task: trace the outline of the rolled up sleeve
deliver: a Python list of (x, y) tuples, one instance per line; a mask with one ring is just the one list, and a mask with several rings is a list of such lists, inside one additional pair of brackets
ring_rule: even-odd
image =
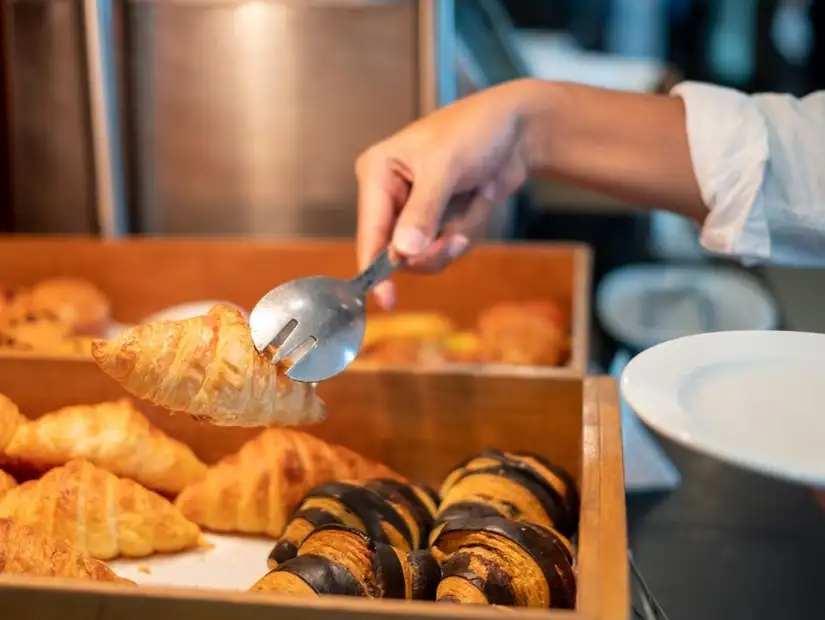
[(749, 96), (734, 90), (706, 84), (686, 82), (674, 87), (672, 94), (681, 97), (685, 103), (688, 136), (694, 170), (705, 204), (710, 208), (701, 235), (701, 245), (713, 252), (740, 257), (749, 263), (758, 262), (793, 265), (825, 265), (825, 91), (799, 99), (784, 95), (764, 94)]

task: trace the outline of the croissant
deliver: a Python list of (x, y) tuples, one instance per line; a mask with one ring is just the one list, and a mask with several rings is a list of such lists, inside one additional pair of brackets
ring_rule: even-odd
[(426, 550), (407, 553), (380, 542), (373, 541), (362, 531), (332, 523), (315, 530), (303, 541), (295, 558), (288, 560), (259, 580), (251, 589), (255, 591), (282, 593), (304, 596), (330, 594), (381, 598), (433, 600), (440, 577), (440, 568), (430, 552)]
[(563, 363), (569, 351), (569, 341), (565, 319), (557, 305), (548, 301), (498, 303), (480, 315), (478, 322), (484, 357), (488, 362), (503, 364), (524, 365), (547, 365), (554, 366)]
[(573, 535), (578, 527), (579, 498), (574, 481), (562, 468), (555, 466), (542, 457), (533, 454), (487, 451), (474, 456), (460, 464), (449, 473), (442, 484), (440, 491), (442, 499), (432, 536), (437, 535), (436, 529), (442, 524), (465, 516), (486, 517), (497, 516), (554, 527), (567, 537)]
[(70, 541), (77, 550), (98, 559), (109, 560), (121, 555), (129, 557), (142, 557), (157, 552), (173, 552), (196, 546), (200, 543), (200, 530), (195, 524), (187, 520), (168, 500), (130, 480), (117, 477), (109, 472), (81, 459), (74, 459), (62, 467), (51, 470), (38, 480), (26, 482), (6, 493), (0, 500), (0, 518), (10, 518), (22, 524), (35, 527), (46, 535)]
[(7, 519), (0, 519), (0, 574), (11, 574), (69, 578), (111, 582), (129, 585), (135, 584), (116, 575), (105, 563), (90, 557), (74, 548), (67, 541), (55, 539), (45, 535), (37, 528), (19, 524)]
[(438, 313), (393, 313), (370, 316), (367, 321), (361, 349), (368, 350), (377, 343), (404, 338), (419, 340), (435, 340), (445, 336), (455, 331), (456, 327), (450, 318)]
[(29, 306), (35, 310), (50, 310), (64, 323), (71, 327), (73, 333), (96, 335), (101, 333), (110, 319), (110, 302), (107, 296), (94, 285), (86, 280), (76, 278), (62, 277), (44, 280), (33, 286), (25, 297)]
[(433, 556), (441, 563), (442, 579), (438, 586), (436, 598), (439, 602), (449, 602), (465, 604), (489, 604), (524, 607), (573, 609), (576, 596), (576, 584), (570, 543), (554, 529), (541, 525), (512, 521), (501, 517), (468, 517), (445, 524), (439, 531), (432, 547)]
[(204, 478), (207, 468), (186, 445), (169, 437), (151, 425), (128, 398), (98, 404), (66, 407), (20, 426), (6, 448), (6, 455), (14, 461), (24, 463), (39, 471), (63, 464), (74, 458), (83, 458), (119, 476), (130, 478), (151, 489), (177, 495), (185, 486)]
[(321, 483), (336, 479), (363, 479), (375, 477), (401, 479), (398, 474), (343, 447), (329, 444), (308, 434), (289, 429), (267, 429), (242, 446), (238, 452), (225, 458), (209, 469), (203, 480), (185, 488), (176, 499), (176, 505), (186, 517), (205, 528), (216, 531), (264, 534), (277, 538), (282, 534), (291, 512), (309, 490)]
[(303, 540), (314, 530), (328, 524), (339, 524), (354, 528), (367, 534), (373, 541), (389, 545), (406, 552), (419, 549), (425, 544), (437, 509), (438, 499), (434, 491), (426, 487), (385, 479), (373, 479), (363, 483), (353, 482), (328, 482), (314, 488), (307, 493), (269, 555), (268, 563), (270, 570), (295, 556)]
[(7, 473), (0, 469), (0, 498), (4, 495), (9, 491), (17, 486), (17, 482), (11, 475)]
[(92, 346), (92, 355), (100, 367), (133, 394), (174, 411), (186, 412), (199, 419), (221, 425), (248, 426), (286, 425), (320, 421), (325, 415), (325, 407), (310, 384), (291, 381), (285, 374), (283, 365), (272, 365), (266, 356), (258, 354), (252, 342), (249, 329), (238, 309), (225, 305), (216, 305), (206, 316), (176, 321), (166, 320), (126, 329), (112, 341), (96, 341)]
[(0, 393), (0, 460), (2, 460), (6, 447), (19, 427), (28, 421), (20, 412), (17, 406), (6, 396)]

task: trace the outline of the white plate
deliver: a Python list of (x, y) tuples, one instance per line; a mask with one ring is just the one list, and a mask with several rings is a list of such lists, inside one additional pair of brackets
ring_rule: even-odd
[(696, 450), (740, 466), (778, 477), (816, 485), (825, 485), (825, 334), (771, 331), (728, 331), (690, 336), (660, 344), (637, 355), (626, 367), (621, 378), (622, 395), (641, 419), (663, 435)]
[[(641, 350), (672, 339), (704, 332), (776, 329), (778, 322), (778, 311), (775, 301), (763, 284), (756, 278), (740, 268), (734, 267), (695, 265), (668, 265), (656, 263), (648, 263), (625, 266), (610, 272), (598, 287), (596, 298), (596, 313), (602, 325), (611, 336), (637, 350)], [(678, 302), (665, 303), (662, 294), (680, 292)], [(704, 308), (708, 314), (709, 324), (704, 326), (700, 311)]]

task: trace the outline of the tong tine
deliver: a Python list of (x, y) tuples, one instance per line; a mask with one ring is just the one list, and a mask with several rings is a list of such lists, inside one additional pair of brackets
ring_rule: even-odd
[[(301, 323), (293, 319), (281, 328), (275, 338), (270, 345), (272, 352), (271, 363), (276, 364), (289, 357), (299, 347), (308, 340), (315, 337), (307, 331), (301, 328)], [(288, 329), (292, 321), (296, 324), (281, 342), (276, 344), (283, 332)], [(293, 364), (299, 360), (292, 360)]]

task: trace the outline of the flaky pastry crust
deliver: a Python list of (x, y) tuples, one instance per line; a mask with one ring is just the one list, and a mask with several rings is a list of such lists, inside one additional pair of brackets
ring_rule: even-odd
[(133, 394), (174, 411), (186, 412), (199, 419), (220, 425), (243, 426), (292, 425), (319, 421), (325, 414), (325, 408), (311, 384), (294, 382), (287, 377), (282, 366), (273, 366), (267, 358), (256, 351), (244, 318), (236, 308), (218, 304), (206, 316), (176, 321), (162, 321), (125, 330), (113, 340), (93, 342), (92, 353), (100, 367)]

